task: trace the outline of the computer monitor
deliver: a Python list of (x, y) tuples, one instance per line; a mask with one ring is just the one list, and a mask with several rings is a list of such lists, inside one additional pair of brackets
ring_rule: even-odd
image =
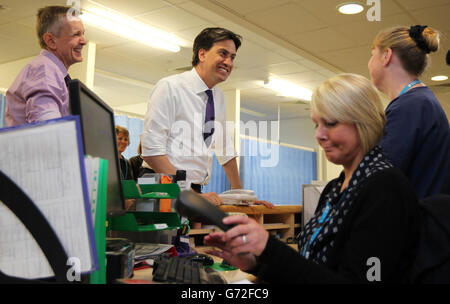
[(84, 148), (86, 154), (95, 157), (99, 157), (108, 160), (107, 192), (107, 217), (121, 215), (125, 213), (125, 208), (123, 192), (120, 175), (120, 171), (113, 110), (95, 94), (80, 81), (76, 79), (69, 82), (69, 86), (70, 106), (72, 115), (79, 115), (80, 117)]

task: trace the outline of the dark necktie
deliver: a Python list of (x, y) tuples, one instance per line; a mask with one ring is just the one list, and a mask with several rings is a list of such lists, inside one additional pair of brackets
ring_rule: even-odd
[(203, 132), (203, 136), (206, 143), (208, 147), (211, 141), (211, 136), (213, 135), (214, 131), (213, 125), (215, 117), (214, 103), (213, 94), (211, 90), (207, 90), (205, 91), (208, 97), (206, 108), (205, 123), (205, 127)]
[(71, 80), (71, 76), (70, 78), (69, 74), (67, 74), (64, 79), (67, 89), (69, 87), (69, 83)]

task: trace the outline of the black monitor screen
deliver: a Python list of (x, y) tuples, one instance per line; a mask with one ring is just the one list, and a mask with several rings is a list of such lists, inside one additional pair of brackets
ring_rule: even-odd
[(120, 171), (115, 129), (114, 116), (113, 110), (79, 80), (73, 80), (69, 83), (70, 105), (71, 111), (73, 115), (80, 115), (81, 124), (85, 153), (90, 156), (102, 158), (108, 160), (107, 194), (107, 217), (124, 214), (125, 210), (124, 199), (120, 176)]

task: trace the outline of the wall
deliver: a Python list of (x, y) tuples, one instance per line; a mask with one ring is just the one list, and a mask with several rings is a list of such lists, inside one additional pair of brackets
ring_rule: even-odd
[(308, 116), (304, 118), (297, 118), (293, 119), (281, 120), (280, 125), (280, 141), (284, 143), (317, 149), (318, 145), (315, 139), (315, 130), (314, 125), (312, 121)]
[(31, 61), (34, 57), (35, 56), (31, 57), (25, 58), (19, 60), (6, 63), (0, 65), (0, 88), (8, 88), (12, 83), (22, 68)]

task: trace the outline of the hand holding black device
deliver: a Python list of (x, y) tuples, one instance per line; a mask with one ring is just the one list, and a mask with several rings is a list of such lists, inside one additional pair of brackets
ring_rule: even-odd
[(226, 231), (235, 225), (226, 225), (222, 222), (223, 218), (228, 216), (227, 214), (199, 195), (189, 190), (186, 190), (181, 192), (175, 202), (175, 210), (181, 215), (189, 218), (198, 217), (208, 222), (217, 226), (224, 231)]

